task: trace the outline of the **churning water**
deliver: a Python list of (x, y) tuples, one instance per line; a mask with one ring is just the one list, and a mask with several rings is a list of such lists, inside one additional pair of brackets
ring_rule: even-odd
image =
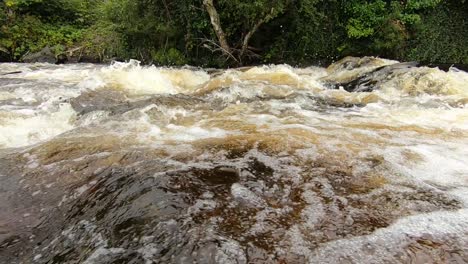
[(0, 64), (0, 263), (400, 263), (468, 263), (468, 74), (453, 68), (447, 71), (367, 57), (345, 59), (327, 68), (297, 68), (281, 65), (225, 70), (143, 67), (134, 61), (106, 66), (88, 65)]

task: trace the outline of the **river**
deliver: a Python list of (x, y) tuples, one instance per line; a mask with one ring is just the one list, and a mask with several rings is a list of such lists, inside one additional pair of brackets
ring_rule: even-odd
[(345, 59), (326, 68), (315, 67), (297, 68), (286, 65), (274, 65), (225, 70), (190, 68), (162, 68), (141, 65), (136, 61), (106, 65), (79, 64), (61, 65), (39, 64), (0, 64), (0, 263), (364, 263), (468, 263), (468, 73), (452, 68), (448, 72), (384, 59), (365, 57)]

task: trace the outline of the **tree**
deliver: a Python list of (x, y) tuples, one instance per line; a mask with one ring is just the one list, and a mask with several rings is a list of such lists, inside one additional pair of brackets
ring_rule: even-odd
[(25, 53), (37, 51), (46, 46), (55, 47), (57, 51), (77, 50), (89, 58), (106, 58), (137, 59), (145, 63), (153, 63), (159, 65), (179, 65), (190, 64), (208, 67), (221, 67), (259, 63), (283, 63), (309, 65), (313, 63), (328, 63), (342, 56), (351, 55), (355, 56), (374, 55), (403, 60), (418, 60), (459, 63), (468, 61), (466, 45), (467, 36), (467, 0), (265, 0), (2, 0), (0, 4), (0, 60), (20, 60)]
[(83, 28), (89, 26), (92, 21), (89, 16), (89, 11), (96, 0), (7, 0), (0, 3), (0, 19), (2, 23), (0, 25), (0, 51), (8, 54), (8, 60), (20, 60), (25, 53), (38, 51), (46, 46), (53, 47), (56, 53), (63, 52), (66, 46), (71, 46), (81, 39)]
[(346, 47), (352, 54), (359, 50), (364, 51), (364, 53), (392, 57), (397, 57), (401, 56), (401, 52), (404, 48), (406, 40), (409, 38), (410, 29), (421, 22), (421, 13), (437, 6), (441, 3), (441, 0), (408, 0), (404, 1), (398, 0), (352, 0), (346, 2), (344, 7), (347, 16), (346, 21), (346, 30), (349, 41)]
[[(264, 0), (246, 1), (241, 0), (227, 1), (220, 1), (221, 7), (225, 7), (222, 13), (227, 18), (231, 18), (231, 21), (237, 21), (239, 22), (230, 23), (229, 30), (231, 33), (230, 39), (233, 44), (229, 45), (228, 37), (224, 31), (219, 12), (215, 6), (213, 0), (203, 0), (203, 4), (210, 18), (211, 24), (216, 35), (220, 47), (223, 54), (241, 64), (246, 56), (256, 56), (249, 48), (249, 43), (254, 35), (263, 24), (267, 23), (273, 19), (284, 13), (289, 3), (287, 0), (268, 1)], [(236, 33), (240, 33), (240, 37), (232, 36)]]

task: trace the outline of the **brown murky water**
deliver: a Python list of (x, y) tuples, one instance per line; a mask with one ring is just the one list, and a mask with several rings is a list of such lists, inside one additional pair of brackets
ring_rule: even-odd
[(296, 68), (280, 65), (228, 70), (174, 69), (139, 66), (135, 61), (104, 66), (88, 65), (0, 64), (0, 73), (21, 72), (0, 76), (0, 263), (400, 263), (468, 263), (468, 74), (453, 68), (448, 72), (375, 58), (348, 58), (327, 68)]

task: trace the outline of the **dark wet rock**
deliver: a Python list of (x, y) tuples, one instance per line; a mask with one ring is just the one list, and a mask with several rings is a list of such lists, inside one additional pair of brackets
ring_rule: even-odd
[(64, 62), (69, 63), (99, 63), (103, 62), (102, 59), (99, 54), (95, 54), (91, 53), (83, 47), (75, 47), (68, 50), (61, 55), (64, 57)]
[(165, 95), (152, 97), (152, 98), (130, 101), (124, 93), (114, 90), (102, 89), (100, 90), (91, 91), (83, 93), (79, 96), (70, 100), (71, 105), (75, 111), (82, 115), (95, 111), (107, 111), (111, 115), (119, 115), (132, 110), (142, 108), (149, 105), (162, 105), (168, 107), (184, 106), (185, 107), (194, 107), (204, 101), (200, 99), (183, 95)]
[(190, 108), (200, 107), (200, 104), (204, 102), (202, 99), (191, 96), (188, 96), (179, 94), (177, 95), (166, 95), (158, 96), (147, 99), (140, 100), (116, 105), (106, 108), (106, 111), (110, 111), (111, 115), (115, 115), (122, 114), (129, 111), (136, 109), (142, 108), (149, 105), (155, 105), (169, 107), (175, 107), (179, 106), (183, 107)]
[(373, 67), (377, 67), (384, 66), (385, 64), (381, 59), (373, 57), (354, 57), (348, 56), (330, 65), (327, 69), (327, 71), (331, 74), (342, 71), (348, 71), (353, 70), (359, 68), (363, 68), (368, 67), (370, 72), (371, 71)]
[(8, 75), (12, 75), (22, 73), (21, 71), (15, 71), (13, 72), (1, 73), (0, 75), (5, 75), (3, 76)]
[(0, 62), (11, 62), (11, 57), (9, 53), (6, 49), (3, 49), (0, 45)]
[(33, 196), (32, 193), (25, 189), (21, 182), (21, 174), (18, 169), (13, 164), (24, 162), (20, 159), (0, 157), (0, 198), (2, 202), (0, 204), (0, 263), (18, 263), (23, 251), (32, 250), (31, 236), (35, 228), (39, 225), (42, 220), (41, 206), (45, 205), (45, 200)]
[(29, 63), (49, 63), (53, 64), (76, 63), (101, 63), (102, 59), (98, 56), (93, 54), (90, 54), (80, 48), (58, 54), (53, 53), (54, 48), (46, 47), (41, 50), (41, 51), (25, 55), (21, 60), (22, 62)]
[[(406, 72), (410, 69), (418, 66), (418, 62), (407, 62), (405, 63), (399, 63), (388, 65), (382, 66), (375, 68), (368, 69), (360, 72), (350, 80), (345, 80), (344, 82), (338, 81), (333, 80), (333, 78), (329, 78), (325, 80), (330, 88), (337, 89), (342, 88), (349, 92), (370, 92), (376, 89), (379, 89), (379, 86), (387, 80), (395, 77), (395, 75), (400, 75)], [(346, 66), (345, 69), (346, 71), (349, 67), (351, 71), (356, 64), (352, 64), (352, 66)]]
[[(259, 209), (248, 209), (241, 205), (223, 212), (222, 208), (228, 205), (232, 200), (229, 187), (235, 182), (240, 180), (238, 171), (228, 166), (218, 166), (211, 168), (196, 168), (163, 172), (169, 169), (162, 163), (148, 160), (134, 167), (118, 168), (107, 170), (99, 175), (97, 182), (77, 200), (66, 206), (69, 210), (66, 214), (66, 226), (60, 233), (41, 242), (41, 248), (47, 247), (51, 250), (44, 252), (42, 258), (45, 262), (60, 263), (66, 261), (70, 263), (78, 263), (95, 258), (99, 263), (113, 263), (117, 261), (129, 262), (143, 259), (169, 263), (191, 262), (210, 263), (219, 263), (220, 253), (228, 262), (242, 258), (247, 259), (242, 245), (248, 245), (248, 240), (239, 243), (226, 237), (225, 232), (237, 236), (241, 235), (240, 231), (254, 223), (242, 223), (241, 219), (255, 213)], [(220, 224), (226, 230), (216, 230), (210, 231), (205, 228), (211, 225), (209, 220), (217, 214), (226, 223)], [(262, 256), (261, 252), (266, 252), (258, 246), (250, 245), (250, 252), (256, 252), (256, 258)], [(84, 251), (80, 248), (92, 248), (92, 251)], [(194, 216), (195, 222), (186, 221)], [(214, 208), (210, 201), (215, 202)], [(202, 206), (205, 201), (208, 206)], [(229, 251), (223, 253), (223, 248)]]
[(237, 169), (229, 167), (215, 167), (215, 168), (207, 170), (203, 170), (203, 169), (196, 171), (195, 172), (203, 181), (209, 184), (217, 185), (220, 184), (227, 184), (231, 185), (239, 180), (239, 172)]
[(25, 55), (22, 59), (23, 62), (28, 63), (50, 63), (52, 64), (57, 62), (56, 57), (54, 53), (50, 47), (46, 47), (41, 50), (41, 51)]
[(84, 53), (86, 54), (83, 54), (79, 57), (78, 62), (83, 63), (101, 63), (102, 61), (102, 59), (96, 55), (88, 54)]
[(457, 64), (440, 64), (426, 63), (410, 62), (382, 65), (384, 61), (371, 57), (365, 57), (361, 58), (353, 57), (347, 57), (329, 66), (327, 70), (330, 75), (322, 79), (330, 88), (335, 89), (343, 88), (345, 90), (349, 92), (371, 92), (376, 89), (379, 89), (382, 84), (387, 80), (394, 79), (404, 74), (413, 68), (426, 66), (432, 68), (437, 68), (444, 71), (448, 71), (451, 69), (466, 70), (468, 69), (467, 65)]
[(60, 54), (56, 56), (56, 62), (54, 63), (59, 64), (63, 64), (67, 62), (68, 60), (68, 58), (66, 54)]
[(95, 111), (104, 111), (113, 106), (114, 105), (122, 104), (128, 100), (124, 94), (120, 92), (111, 90), (96, 90), (84, 92), (77, 97), (70, 99), (70, 103), (74, 110), (78, 113), (82, 115)]
[(380, 84), (386, 80), (392, 78), (392, 75), (405, 72), (409, 69), (417, 66), (417, 62), (409, 62), (407, 63), (399, 63), (380, 67), (370, 72), (361, 75), (353, 81), (345, 83), (339, 83), (334, 85), (342, 87), (349, 92), (370, 92), (374, 90), (379, 88), (379, 84)]

